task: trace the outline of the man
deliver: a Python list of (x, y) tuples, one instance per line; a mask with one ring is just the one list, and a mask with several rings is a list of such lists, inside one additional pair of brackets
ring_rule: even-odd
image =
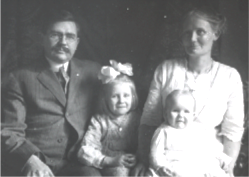
[(46, 176), (63, 175), (74, 176), (78, 175), (87, 176), (96, 176), (100, 175), (95, 169), (78, 164), (76, 157), (77, 149), (86, 130), (95, 105), (97, 90), (99, 82), (97, 76), (100, 66), (93, 62), (85, 60), (80, 61), (73, 57), (79, 42), (79, 25), (68, 11), (60, 11), (49, 18), (46, 24), (44, 24), (43, 40), (44, 54), (35, 65), (20, 69), (10, 74), (7, 80), (6, 87), (2, 89), (2, 123), (1, 127), (2, 149), (2, 172), (7, 173), (1, 175), (10, 175), (15, 176), (19, 175), (30, 176)]

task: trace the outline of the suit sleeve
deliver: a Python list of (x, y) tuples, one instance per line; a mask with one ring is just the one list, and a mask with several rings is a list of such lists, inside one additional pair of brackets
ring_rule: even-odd
[(33, 144), (25, 138), (25, 130), (27, 126), (25, 123), (26, 117), (26, 105), (23, 92), (21, 88), (21, 84), (20, 83), (13, 74), (10, 74), (2, 90), (2, 110), (1, 117), (2, 115), (1, 133), (1, 137), (2, 141), (1, 142), (3, 163), (9, 166), (14, 170), (21, 171), (24, 165), (32, 154), (39, 154), (40, 150)]

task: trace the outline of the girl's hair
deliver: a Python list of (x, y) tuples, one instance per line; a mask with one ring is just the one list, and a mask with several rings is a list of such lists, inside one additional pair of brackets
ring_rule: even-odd
[(102, 87), (100, 93), (100, 100), (99, 104), (98, 113), (102, 114), (106, 114), (109, 115), (111, 113), (107, 105), (106, 98), (107, 93), (111, 86), (121, 83), (125, 83), (129, 84), (130, 88), (131, 88), (132, 98), (132, 103), (130, 112), (136, 109), (138, 104), (138, 98), (136, 90), (135, 84), (127, 75), (121, 74), (116, 77), (116, 78), (109, 82), (105, 84), (102, 84)]
[(218, 13), (213, 9), (209, 7), (198, 7), (200, 8), (195, 8), (187, 13), (188, 14), (184, 15), (183, 23), (181, 24), (185, 24), (184, 23), (189, 17), (194, 16), (200, 17), (205, 20), (209, 22), (213, 30), (219, 35), (223, 34), (225, 32), (226, 28), (226, 20), (225, 16), (222, 15)]

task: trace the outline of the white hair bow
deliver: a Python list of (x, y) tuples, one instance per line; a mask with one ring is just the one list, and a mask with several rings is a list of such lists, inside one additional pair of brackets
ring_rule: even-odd
[(119, 75), (122, 74), (120, 73), (130, 76), (134, 75), (133, 74), (132, 69), (132, 65), (129, 63), (121, 64), (114, 60), (110, 60), (110, 62), (111, 66), (103, 66), (101, 69), (101, 70), (98, 75), (98, 80), (99, 78), (102, 82), (104, 84), (108, 83), (113, 80)]

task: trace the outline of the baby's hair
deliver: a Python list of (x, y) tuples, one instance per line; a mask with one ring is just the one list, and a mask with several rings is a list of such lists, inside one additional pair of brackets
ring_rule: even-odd
[(110, 87), (111, 86), (115, 85), (113, 84), (125, 83), (129, 84), (131, 89), (132, 97), (132, 103), (130, 112), (136, 109), (138, 104), (138, 98), (136, 89), (135, 84), (132, 79), (130, 79), (127, 75), (121, 74), (116, 77), (116, 78), (105, 84), (102, 84), (102, 86), (100, 94), (100, 99), (99, 112), (103, 114), (108, 114), (109, 112), (105, 98), (106, 94)]
[(195, 111), (196, 107), (196, 101), (191, 92), (187, 90), (174, 90), (166, 97), (165, 102), (166, 110), (169, 104), (172, 104), (172, 101), (179, 96), (181, 96), (185, 95), (191, 97), (194, 101), (194, 106), (193, 110)]
[(194, 16), (200, 17), (208, 21), (210, 24), (213, 30), (219, 34), (217, 35), (219, 35), (225, 32), (226, 28), (226, 20), (225, 16), (222, 15), (218, 13), (213, 9), (209, 7), (198, 7), (200, 8), (196, 8), (190, 11), (185, 15), (184, 14), (183, 24), (189, 17)]

